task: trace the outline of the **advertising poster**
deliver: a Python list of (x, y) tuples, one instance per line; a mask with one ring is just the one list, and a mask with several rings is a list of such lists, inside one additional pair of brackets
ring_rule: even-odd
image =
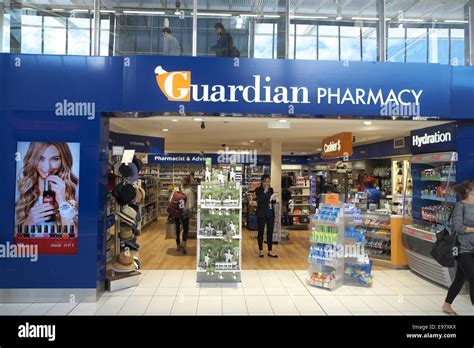
[(80, 143), (52, 142), (18, 142), (16, 158), (17, 162), (16, 174), (15, 223), (14, 239), (16, 244), (37, 244), (39, 254), (77, 254), (78, 228)]

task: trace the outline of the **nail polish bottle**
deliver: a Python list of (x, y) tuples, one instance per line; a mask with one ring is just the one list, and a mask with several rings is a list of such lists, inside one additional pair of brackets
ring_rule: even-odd
[(56, 228), (56, 232), (55, 237), (57, 238), (61, 238), (61, 235), (62, 225), (57, 225)]
[(50, 225), (44, 225), (43, 228), (43, 233), (42, 237), (47, 238), (49, 238), (49, 231)]
[(70, 225), (69, 228), (69, 236), (70, 238), (74, 238), (75, 237), (74, 226), (75, 225)]
[(17, 230), (16, 237), (23, 237), (22, 225), (17, 225)]
[(62, 238), (67, 238), (69, 237), (68, 233), (68, 229), (67, 227), (69, 226), (65, 225), (64, 224), (63, 229)]
[(49, 233), (49, 237), (54, 238), (55, 236), (55, 227), (56, 227), (54, 224), (50, 226)]
[(27, 237), (28, 239), (29, 235), (29, 225), (25, 225), (24, 228), (25, 226), (24, 231), (24, 237)]
[(44, 226), (40, 225), (36, 225), (36, 237), (39, 238), (43, 237), (43, 229), (42, 227)]
[(35, 238), (36, 236), (36, 225), (31, 225), (30, 228), (30, 238)]

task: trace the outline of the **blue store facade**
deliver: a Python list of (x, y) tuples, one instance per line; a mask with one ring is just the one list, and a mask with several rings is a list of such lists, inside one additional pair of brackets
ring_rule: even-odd
[[(105, 278), (105, 231), (109, 129), (107, 117), (102, 116), (102, 112), (133, 113), (151, 113), (178, 112), (183, 114), (198, 113), (239, 113), (247, 116), (277, 114), (301, 117), (350, 116), (364, 118), (380, 118), (384, 115), (381, 107), (383, 103), (419, 105), (419, 117), (436, 117), (441, 120), (456, 121), (456, 148), (459, 158), (458, 180), (474, 178), (474, 111), (472, 105), (474, 98), (474, 67), (455, 67), (432, 64), (408, 64), (390, 63), (303, 61), (218, 58), (158, 57), (103, 57), (0, 54), (0, 116), (3, 122), (0, 132), (0, 143), (3, 155), (0, 165), (3, 178), (0, 188), (3, 227), (0, 231), (0, 244), (13, 243), (13, 232), (15, 228), (15, 209), (16, 155), (18, 142), (39, 141), (80, 143), (80, 230), (76, 255), (41, 255), (36, 262), (22, 258), (0, 257), (0, 301), (70, 301), (72, 295), (76, 301), (94, 301), (101, 292)], [(76, 106), (89, 102), (89, 114)]]

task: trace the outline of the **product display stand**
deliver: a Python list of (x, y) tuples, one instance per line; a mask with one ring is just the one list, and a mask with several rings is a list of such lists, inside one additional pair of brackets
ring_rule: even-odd
[(197, 247), (197, 282), (241, 282), (242, 240), (242, 221), (241, 217), (242, 207), (241, 203), (242, 191), (239, 183), (221, 183), (209, 182), (202, 183), (198, 188), (197, 236), (198, 240)]
[(322, 214), (314, 216), (311, 223), (310, 252), (309, 257), (309, 274), (307, 280), (307, 284), (315, 286), (333, 290), (343, 285), (344, 271), (344, 258), (337, 254), (337, 246), (344, 244), (344, 222), (342, 208), (336, 205), (320, 205)]
[[(111, 268), (107, 267), (106, 274), (106, 289), (109, 291), (116, 291), (131, 287), (138, 285), (140, 281), (140, 277), (141, 273), (136, 270), (129, 272), (116, 272)], [(115, 206), (115, 221), (114, 228), (115, 232), (112, 237), (114, 248), (114, 258), (120, 253), (121, 249), (121, 242), (120, 238), (121, 226), (121, 219), (117, 212), (119, 212), (121, 208), (117, 201), (115, 199), (111, 201)], [(120, 160), (120, 157), (117, 157), (117, 160)], [(118, 183), (118, 179), (116, 183)]]
[(312, 217), (310, 243), (308, 284), (332, 290), (336, 289), (343, 285), (362, 286), (368, 287), (372, 286), (372, 263), (365, 252), (364, 246), (366, 238), (365, 233), (357, 230), (356, 227), (362, 218), (359, 210), (352, 204), (343, 204), (338, 201), (339, 195), (331, 195), (333, 199), (322, 198), (326, 203), (320, 204), (318, 212)]
[(344, 285), (371, 287), (373, 283), (371, 272), (372, 272), (372, 263), (364, 247), (367, 239), (366, 230), (357, 229), (363, 219), (358, 208), (351, 204), (345, 204), (344, 221), (345, 219), (345, 233), (344, 244), (345, 248), (344, 253)]
[[(139, 177), (141, 181), (141, 187), (145, 189), (146, 193), (146, 198), (144, 202), (140, 204), (141, 218), (142, 216), (141, 227), (142, 229), (148, 226), (153, 222), (157, 221), (158, 215), (158, 203), (159, 181), (157, 177), (156, 178), (157, 173), (151, 172), (149, 173), (141, 173)], [(148, 168), (144, 170), (148, 171)]]

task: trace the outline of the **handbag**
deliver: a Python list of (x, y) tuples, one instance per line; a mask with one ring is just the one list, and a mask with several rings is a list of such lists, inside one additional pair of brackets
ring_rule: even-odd
[(166, 224), (166, 234), (165, 239), (176, 239), (176, 226), (175, 222), (171, 219), (168, 218)]
[[(430, 254), (441, 266), (450, 268), (455, 267), (458, 244), (457, 235), (453, 232), (451, 235), (445, 224), (444, 229), (440, 232), (436, 234), (437, 239), (430, 253)], [(453, 207), (449, 216), (448, 221), (450, 220), (454, 210)]]

